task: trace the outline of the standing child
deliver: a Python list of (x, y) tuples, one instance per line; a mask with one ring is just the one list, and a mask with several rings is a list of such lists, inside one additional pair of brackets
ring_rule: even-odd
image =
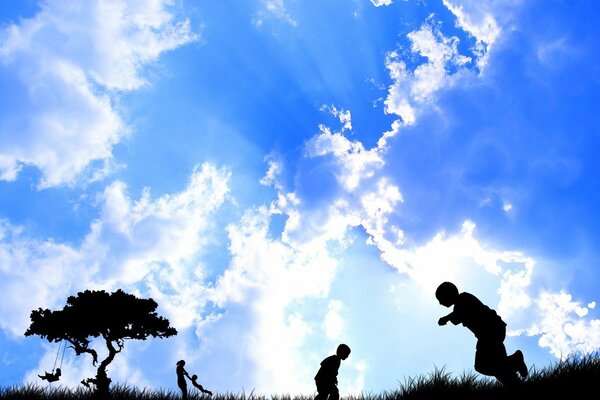
[(465, 292), (460, 293), (455, 285), (450, 282), (443, 282), (437, 289), (435, 294), (440, 304), (446, 307), (454, 306), (452, 312), (438, 320), (440, 327), (451, 321), (454, 325), (461, 324), (473, 332), (477, 339), (474, 370), (482, 374), (495, 377), (504, 385), (510, 385), (519, 382), (516, 372), (524, 378), (529, 374), (522, 352), (518, 350), (508, 357), (504, 343), (506, 332), (506, 324), (494, 310), (485, 305), (472, 294)]
[(336, 354), (328, 357), (323, 360), (320, 365), (321, 365), (314, 379), (315, 379), (318, 394), (316, 395), (315, 400), (339, 400), (339, 391), (337, 385), (338, 381), (337, 380), (338, 371), (341, 364), (341, 360), (347, 359), (351, 351), (349, 347), (345, 344), (341, 344), (337, 347)]

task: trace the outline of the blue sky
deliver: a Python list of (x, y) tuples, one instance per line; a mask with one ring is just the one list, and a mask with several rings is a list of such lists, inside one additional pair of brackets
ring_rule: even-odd
[[(85, 289), (123, 290), (153, 299), (180, 334), (167, 340), (129, 341), (108, 370), (113, 382), (176, 390), (175, 362), (183, 358), (205, 387), (217, 392), (312, 393), (318, 363), (344, 341), (353, 351), (340, 370), (340, 393), (393, 391), (404, 380), (443, 367), (454, 375), (473, 370), (474, 338), (463, 326), (437, 326), (437, 319), (448, 312), (433, 296), (438, 284), (448, 279), (496, 309), (508, 324), (507, 351), (522, 349), (528, 366), (544, 367), (569, 354), (594, 351), (600, 347), (600, 320), (597, 309), (600, 166), (600, 123), (596, 111), (600, 98), (599, 3), (551, 1), (385, 0), (111, 1), (6, 0), (0, 3), (0, 377), (2, 386), (39, 381), (36, 374), (52, 369), (58, 346), (25, 335), (30, 311), (39, 307), (61, 309), (67, 297)], [(93, 373), (90, 361), (67, 351), (62, 365), (64, 385), (73, 386)]]

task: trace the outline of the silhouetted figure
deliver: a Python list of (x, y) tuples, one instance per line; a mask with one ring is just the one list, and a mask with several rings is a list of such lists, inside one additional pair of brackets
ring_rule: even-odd
[(185, 364), (185, 360), (179, 360), (176, 364), (177, 383), (182, 393), (182, 398), (183, 400), (187, 400), (188, 396), (187, 389), (187, 383), (185, 379), (185, 377), (186, 377), (190, 378), (188, 372), (184, 369)]
[(43, 375), (38, 375), (42, 380), (46, 380), (49, 382), (53, 382), (58, 381), (61, 375), (61, 370), (60, 368), (56, 368), (56, 371), (53, 373), (45, 372), (45, 374)]
[(474, 369), (481, 374), (495, 377), (504, 385), (510, 385), (519, 382), (517, 371), (522, 378), (528, 377), (528, 370), (522, 353), (519, 349), (509, 357), (503, 344), (506, 334), (506, 323), (497, 315), (496, 311), (483, 304), (478, 298), (467, 292), (459, 292), (456, 286), (450, 282), (443, 282), (437, 289), (435, 294), (440, 304), (446, 307), (454, 306), (452, 312), (437, 321), (440, 326), (446, 325), (449, 321), (456, 325), (461, 323), (467, 328), (473, 332), (477, 339)]
[(193, 374), (191, 378), (192, 385), (198, 389), (203, 393), (210, 395), (212, 395), (212, 392), (206, 389), (201, 385), (197, 382), (197, 378), (198, 378), (196, 374)]
[(326, 358), (320, 363), (320, 367), (314, 379), (316, 384), (318, 394), (315, 396), (315, 400), (339, 400), (339, 391), (337, 385), (338, 381), (337, 380), (338, 371), (341, 364), (341, 361), (347, 359), (350, 354), (351, 350), (346, 344), (340, 344), (337, 348), (335, 356), (334, 354)]

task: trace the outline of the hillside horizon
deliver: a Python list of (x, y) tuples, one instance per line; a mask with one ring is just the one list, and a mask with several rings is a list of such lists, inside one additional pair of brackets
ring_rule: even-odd
[[(600, 378), (600, 351), (583, 355), (572, 355), (540, 369), (533, 366), (528, 377), (513, 387), (504, 387), (495, 380), (472, 371), (463, 373), (457, 376), (445, 370), (445, 366), (427, 374), (408, 378), (401, 382), (399, 388), (377, 393), (362, 393), (358, 395), (345, 395), (341, 392), (341, 398), (348, 400), (428, 400), (458, 398), (465, 400), (476, 399), (497, 399), (554, 398), (558, 393), (594, 391)], [(96, 398), (92, 392), (81, 388), (71, 389), (61, 386), (52, 387), (32, 384), (21, 386), (0, 387), (0, 399), (63, 400), (84, 400)], [(137, 400), (176, 400), (181, 398), (179, 391), (172, 389), (150, 389), (133, 387), (115, 382), (110, 391), (110, 399)], [(232, 392), (216, 393), (211, 396), (201, 394), (197, 391), (190, 391), (188, 399), (237, 400), (312, 400), (315, 394), (258, 394), (253, 391), (236, 393)]]

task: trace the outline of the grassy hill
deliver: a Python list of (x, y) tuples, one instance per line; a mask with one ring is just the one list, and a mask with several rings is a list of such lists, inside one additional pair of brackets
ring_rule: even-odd
[[(574, 356), (539, 370), (532, 368), (528, 378), (516, 387), (505, 388), (494, 380), (474, 373), (455, 377), (441, 369), (426, 375), (406, 380), (398, 389), (376, 394), (364, 394), (357, 396), (342, 396), (342, 400), (444, 400), (448, 399), (473, 400), (477, 399), (486, 400), (505, 399), (509, 400), (526, 399), (545, 399), (566, 398), (583, 393), (592, 393), (588, 396), (594, 397), (600, 382), (600, 355), (596, 353), (591, 355)], [(31, 400), (81, 400), (94, 399), (89, 391), (81, 389), (70, 389), (59, 387), (52, 389), (37, 385), (0, 388), (0, 400), (8, 399)], [(150, 390), (117, 385), (112, 385), (111, 400), (178, 400), (182, 397), (178, 391)], [(191, 391), (189, 399), (234, 400), (313, 400), (313, 395), (267, 395), (223, 393), (216, 393), (210, 397)]]

